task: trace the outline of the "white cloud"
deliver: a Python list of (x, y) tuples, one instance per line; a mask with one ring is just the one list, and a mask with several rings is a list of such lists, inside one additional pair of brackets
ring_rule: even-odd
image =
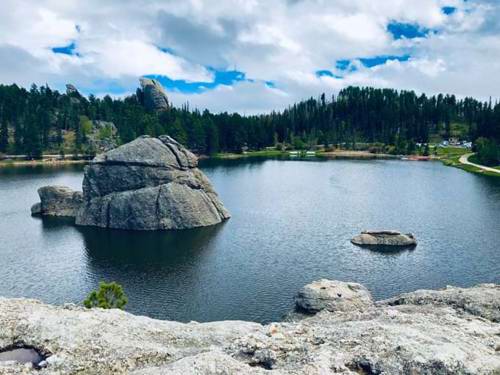
[[(139, 76), (148, 74), (165, 75), (173, 79), (208, 82), (214, 78), (208, 67), (241, 70), (251, 80), (190, 95), (174, 92), (170, 95), (176, 104), (189, 100), (196, 107), (251, 113), (282, 108), (298, 100), (325, 92), (330, 94), (348, 85), (368, 85), (412, 89), (422, 92), (447, 92), (484, 98), (497, 97), (500, 84), (500, 28), (497, 24), (500, 13), (500, 6), (494, 0), (380, 0), (188, 0), (181, 2), (174, 0), (116, 0), (79, 2), (58, 0), (3, 0), (0, 4), (0, 82), (28, 85), (32, 82), (62, 87), (64, 82), (71, 82), (86, 90), (101, 93), (112, 91), (109, 85), (133, 92)], [(335, 60), (386, 55), (398, 55), (411, 54), (407, 62), (391, 61), (370, 69), (360, 66), (340, 79), (326, 76), (317, 77), (315, 72), (324, 69), (335, 71)], [(417, 24), (440, 32), (427, 38), (394, 41), (387, 29), (387, 23), (394, 21)], [(80, 56), (54, 54), (50, 48), (67, 45), (73, 41)], [(453, 6), (458, 9), (451, 15), (444, 15), (442, 6)], [(264, 81), (272, 81), (276, 86), (272, 88), (265, 85)]]

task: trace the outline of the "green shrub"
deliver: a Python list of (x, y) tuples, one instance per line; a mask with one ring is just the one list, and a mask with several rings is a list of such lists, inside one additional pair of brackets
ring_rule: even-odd
[(98, 290), (92, 291), (84, 301), (83, 303), (86, 308), (92, 308), (97, 307), (107, 309), (117, 308), (122, 309), (127, 304), (128, 300), (123, 290), (122, 286), (115, 282), (105, 283), (107, 282), (100, 282)]

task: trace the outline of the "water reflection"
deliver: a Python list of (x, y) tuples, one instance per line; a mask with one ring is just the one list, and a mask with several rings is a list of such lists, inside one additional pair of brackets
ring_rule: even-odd
[(210, 315), (209, 292), (203, 280), (212, 273), (212, 267), (208, 266), (217, 256), (217, 239), (225, 223), (213, 226), (179, 231), (153, 232), (142, 232), (104, 229), (87, 227), (77, 227), (78, 232), (82, 235), (86, 261), (86, 273), (88, 277), (88, 284), (96, 286), (101, 281), (115, 281), (122, 284), (129, 300), (126, 310), (135, 313), (160, 318), (166, 318), (183, 321), (194, 319), (201, 320)]
[(71, 227), (75, 226), (73, 218), (65, 217), (40, 216), (39, 216), (32, 216), (33, 219), (40, 222), (42, 226), (44, 232), (54, 232), (63, 231), (67, 230), (67, 227)]
[(380, 245), (355, 245), (355, 246), (377, 253), (385, 255), (395, 255), (400, 254), (406, 252), (413, 252), (417, 247), (416, 245), (406, 246), (400, 246)]
[(110, 263), (115, 265), (132, 264), (136, 267), (146, 266), (169, 267), (178, 267), (183, 260), (190, 260), (200, 256), (203, 251), (209, 248), (224, 224), (222, 224), (201, 228), (177, 231), (149, 232), (116, 230), (88, 227), (77, 227), (78, 231), (83, 235), (84, 247), (91, 267), (101, 267), (104, 263), (107, 268)]

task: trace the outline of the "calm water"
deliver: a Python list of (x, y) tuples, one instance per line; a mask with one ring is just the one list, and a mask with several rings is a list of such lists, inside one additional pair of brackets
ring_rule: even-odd
[[(436, 163), (389, 161), (258, 161), (205, 162), (203, 169), (210, 178), (233, 217), (224, 224), (209, 228), (177, 232), (143, 233), (74, 227), (63, 221), (32, 218), (29, 213), (30, 205), (38, 200), (36, 188), (49, 184), (64, 184), (79, 190), (82, 179), (82, 168), (56, 169), (0, 169), (0, 295), (11, 297), (33, 297), (52, 303), (81, 302), (100, 280), (115, 280), (123, 285), (129, 298), (128, 311), (165, 319), (206, 321), (229, 319), (264, 321), (280, 319), (293, 305), (293, 296), (301, 286), (320, 277), (360, 282), (366, 285), (378, 299), (421, 288), (437, 288), (451, 284), (467, 286), (483, 282), (500, 282), (500, 180), (471, 174)], [(398, 229), (415, 233), (420, 243), (415, 250), (386, 254), (358, 248), (350, 244), (349, 238), (367, 228)]]

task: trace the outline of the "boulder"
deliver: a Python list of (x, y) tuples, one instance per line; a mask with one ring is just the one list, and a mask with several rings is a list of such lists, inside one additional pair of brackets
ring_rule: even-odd
[(213, 225), (230, 217), (206, 176), (198, 169), (196, 156), (182, 146), (169, 136), (155, 138), (143, 136), (135, 140), (98, 156), (85, 168), (83, 186), (83, 204), (76, 217), (76, 224), (80, 225), (133, 230), (151, 230), (182, 229)]
[(369, 230), (371, 231), (364, 231), (359, 235), (356, 236), (350, 241), (354, 244), (360, 246), (385, 246), (406, 247), (417, 246), (417, 241), (413, 234), (409, 233), (408, 234), (404, 234), (398, 231), (389, 230), (379, 231)]
[(433, 290), (419, 290), (414, 292), (402, 294), (396, 297), (381, 301), (379, 303), (392, 306), (405, 305), (449, 306), (460, 312), (484, 318), (493, 322), (500, 323), (500, 308), (499, 287), (492, 284), (483, 284), (481, 288), (460, 288), (450, 286), (442, 290), (437, 291)]
[(144, 105), (147, 110), (153, 111), (157, 111), (168, 110), (170, 107), (166, 93), (162, 85), (157, 81), (153, 79), (144, 78), (140, 78), (140, 84), (142, 88), (143, 94), (143, 99)]
[(308, 284), (301, 289), (295, 298), (296, 307), (298, 311), (308, 313), (316, 313), (323, 310), (335, 312), (344, 311), (363, 310), (373, 305), (373, 301), (369, 292), (365, 287), (360, 284), (349, 282), (334, 281), (324, 279)]
[(68, 217), (75, 217), (83, 201), (83, 197), (81, 192), (76, 191), (64, 186), (46, 186), (38, 189), (38, 193), (40, 198), (40, 202), (35, 204), (31, 208), (31, 213), (34, 215), (55, 216)]
[[(52, 306), (34, 300), (0, 298), (0, 352), (17, 342), (46, 356), (42, 369), (30, 365), (0, 360), (0, 374), (133, 374), (137, 375), (176, 374), (275, 374), (279, 375), (378, 374), (444, 374), (498, 374), (500, 370), (500, 324), (488, 318), (495, 316), (500, 298), (500, 285), (484, 284), (469, 288), (448, 288), (438, 291), (417, 291), (388, 302), (367, 303), (363, 309), (325, 310), (299, 320), (265, 325), (251, 322), (229, 321), (203, 323), (163, 321), (133, 315), (120, 310), (87, 309), (74, 305)], [(318, 284), (334, 285), (339, 290), (350, 283), (322, 280)]]

